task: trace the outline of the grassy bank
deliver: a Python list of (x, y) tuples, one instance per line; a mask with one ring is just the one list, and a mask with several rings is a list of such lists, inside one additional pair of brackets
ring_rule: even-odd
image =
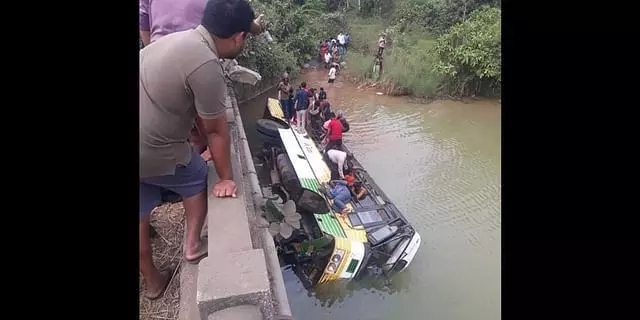
[[(392, 95), (409, 95), (432, 98), (440, 96), (459, 97), (495, 97), (501, 94), (501, 75), (500, 0), (387, 0), (363, 1), (361, 10), (354, 8), (344, 8), (344, 3), (339, 1), (308, 0), (302, 5), (283, 0), (254, 0), (253, 5), (258, 12), (263, 12), (269, 17), (267, 27), (275, 41), (269, 43), (258, 37), (249, 40), (243, 53), (238, 59), (239, 63), (257, 71), (266, 79), (279, 78), (285, 69), (291, 70), (290, 75), (295, 77), (300, 66), (318, 56), (317, 41), (346, 31), (352, 36), (343, 74), (354, 81), (376, 86), (380, 90)], [(385, 50), (382, 71), (379, 76), (373, 74), (374, 61), (378, 37), (382, 31), (387, 35), (387, 45)]]
[(435, 95), (441, 78), (432, 71), (434, 59), (430, 52), (434, 44), (434, 38), (420, 32), (412, 32), (401, 34), (388, 34), (388, 40), (389, 44), (385, 50), (383, 68), (383, 73), (379, 79), (373, 80), (374, 57), (377, 50), (377, 41), (379, 33), (387, 29), (382, 21), (371, 19), (353, 19), (353, 23), (349, 24), (349, 33), (353, 40), (350, 50), (346, 58), (345, 74), (349, 79), (358, 83), (366, 83), (377, 86), (381, 91), (391, 95), (411, 95), (423, 97)]
[[(356, 82), (378, 87), (380, 91), (393, 95), (411, 95), (421, 97), (471, 97), (476, 96), (495, 97), (500, 95), (501, 87), (500, 1), (484, 0), (402, 0), (389, 6), (388, 12), (370, 13), (351, 11), (348, 17), (348, 31), (353, 40), (346, 58), (345, 76)], [(384, 54), (383, 67), (380, 75), (374, 74), (374, 60), (377, 49), (377, 40), (381, 32), (386, 34), (387, 44)]]

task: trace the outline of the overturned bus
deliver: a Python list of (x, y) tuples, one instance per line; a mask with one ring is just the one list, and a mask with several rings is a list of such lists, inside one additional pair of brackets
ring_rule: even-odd
[(420, 236), (357, 160), (351, 156), (347, 161), (357, 182), (368, 191), (360, 200), (354, 194), (351, 202), (347, 204), (348, 213), (335, 212), (331, 207), (332, 200), (325, 196), (325, 186), (331, 179), (331, 164), (323, 155), (319, 132), (313, 125), (316, 121), (308, 121), (307, 131), (293, 129), (285, 120), (278, 100), (269, 98), (263, 117), (256, 122), (256, 130), (264, 145), (261, 156), (264, 168), (269, 170), (272, 192), (279, 195), (284, 205), (281, 214), (266, 214), (281, 260), (291, 266), (306, 288), (322, 283), (345, 279), (355, 279), (365, 274), (386, 275), (406, 269), (416, 255), (421, 243)]

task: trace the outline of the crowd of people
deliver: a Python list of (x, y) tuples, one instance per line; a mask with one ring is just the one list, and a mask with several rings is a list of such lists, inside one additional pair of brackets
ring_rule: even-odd
[(331, 171), (331, 180), (326, 187), (326, 196), (332, 200), (332, 208), (338, 213), (348, 213), (347, 204), (354, 199), (361, 200), (367, 193), (366, 188), (355, 178), (353, 165), (349, 165), (354, 156), (343, 149), (343, 133), (350, 131), (349, 124), (342, 111), (333, 112), (325, 90), (321, 86), (318, 91), (314, 88), (307, 88), (306, 82), (301, 83), (295, 92), (289, 82), (288, 75), (278, 85), (278, 96), (285, 119), (298, 133), (306, 133), (307, 128), (313, 130), (312, 134), (319, 136), (323, 147), (323, 156)]
[(333, 64), (339, 64), (342, 56), (346, 54), (351, 39), (348, 34), (340, 33), (336, 38), (332, 38), (324, 39), (319, 42), (317, 47), (319, 51), (319, 60), (324, 62), (325, 66), (327, 69)]
[(285, 120), (290, 124), (294, 125), (297, 131), (302, 132), (306, 130), (310, 115), (321, 113), (321, 118), (328, 120), (331, 111), (329, 103), (327, 99), (327, 93), (323, 87), (317, 89), (308, 87), (306, 82), (302, 82), (295, 91), (289, 81), (288, 75), (284, 76), (277, 86), (278, 98)]

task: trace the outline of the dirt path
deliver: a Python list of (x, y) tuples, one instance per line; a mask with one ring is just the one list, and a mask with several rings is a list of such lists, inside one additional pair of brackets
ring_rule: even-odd
[[(164, 204), (155, 210), (151, 219), (151, 223), (158, 233), (158, 236), (152, 241), (154, 262), (158, 267), (162, 268), (173, 263), (181, 263), (183, 255), (184, 221), (184, 209), (181, 202), (174, 204)], [(154, 301), (143, 298), (144, 284), (142, 277), (140, 278), (139, 319), (144, 320), (169, 319), (173, 320), (178, 319), (178, 315), (180, 298), (180, 292), (179, 288), (180, 282), (180, 271), (178, 268), (172, 279), (170, 284), (163, 297)]]

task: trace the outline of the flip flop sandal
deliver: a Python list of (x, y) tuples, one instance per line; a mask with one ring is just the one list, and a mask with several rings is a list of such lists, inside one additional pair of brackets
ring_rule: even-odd
[(162, 287), (162, 289), (155, 294), (152, 294), (147, 291), (146, 293), (145, 291), (145, 297), (150, 300), (156, 300), (163, 296), (170, 283), (173, 278), (174, 273), (178, 266), (176, 265), (172, 265), (162, 271), (161, 270), (161, 274), (166, 275), (166, 282)]
[(190, 264), (197, 264), (203, 259), (208, 256), (208, 243), (205, 241), (203, 241), (203, 245), (201, 247), (198, 251), (196, 257), (191, 259), (186, 259), (186, 257), (185, 256), (185, 261)]

